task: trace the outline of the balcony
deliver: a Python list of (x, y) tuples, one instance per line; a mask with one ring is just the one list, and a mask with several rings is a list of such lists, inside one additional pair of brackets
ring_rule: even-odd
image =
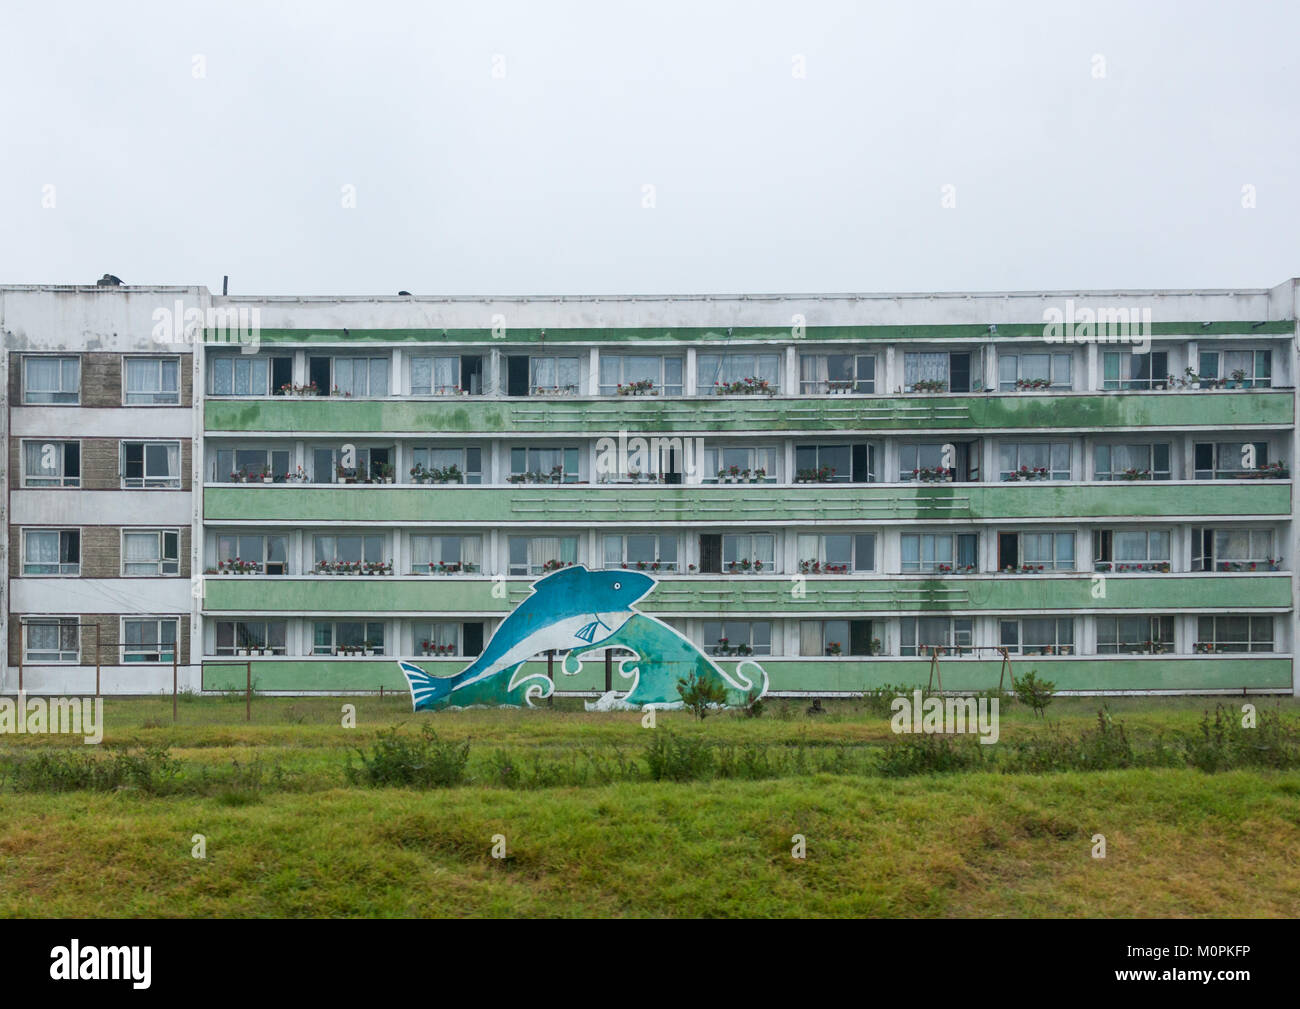
[(427, 486), (391, 485), (320, 486), (312, 485), (234, 485), (204, 487), (204, 521), (237, 524), (296, 523), (380, 524), (390, 522), (524, 526), (557, 523), (663, 524), (672, 522), (716, 525), (837, 523), (858, 525), (881, 522), (1043, 518), (1058, 521), (1125, 515), (1159, 517), (1290, 517), (1292, 484), (1269, 481), (1118, 482), (1087, 484), (1036, 481), (998, 484), (798, 485), (749, 484), (732, 486), (651, 485), (615, 488), (587, 485)]
[[(1059, 690), (1233, 690), (1240, 695), (1241, 688), (1291, 692), (1293, 659), (1288, 655), (1254, 654), (1216, 657), (1198, 656), (1013, 658), (1013, 673), (1031, 671), (1056, 683)], [(888, 685), (925, 686), (930, 675), (930, 659), (905, 659), (889, 656), (870, 659), (812, 659), (796, 657), (765, 657), (758, 660), (770, 675), (770, 691), (825, 691), (860, 692)], [(270, 660), (252, 660), (251, 675), (259, 690), (336, 692), (346, 690), (390, 691), (405, 695), (409, 691), (395, 659), (322, 659), (288, 657)], [(998, 686), (1001, 661), (944, 660), (941, 669), (946, 690), (987, 690)], [(243, 661), (205, 658), (202, 669), (203, 690), (244, 690), (246, 675)], [(598, 692), (604, 689), (604, 664), (598, 659), (585, 661), (576, 676), (558, 676), (557, 688), (566, 692)], [(468, 663), (467, 659), (409, 659), (435, 675), (454, 675)], [(527, 664), (525, 671), (545, 673), (547, 663), (534, 661)], [(734, 662), (722, 659), (723, 668), (734, 669)]]
[[(1105, 596), (1094, 597), (1093, 575), (1086, 573), (1053, 576), (989, 575), (931, 578), (895, 575), (881, 577), (815, 576), (796, 584), (789, 576), (685, 576), (664, 578), (638, 608), (662, 616), (713, 614), (810, 615), (951, 611), (1012, 613), (1099, 610), (1208, 611), (1231, 605), (1234, 610), (1291, 608), (1291, 574), (1270, 574), (1205, 574), (1115, 575), (1105, 578)], [(504, 615), (528, 595), (530, 579), (508, 581), (508, 598), (494, 598), (491, 578), (476, 576), (210, 578), (205, 580), (204, 613), (378, 613), (391, 614)]]
[(1028, 396), (1019, 394), (789, 397), (703, 397), (675, 399), (640, 397), (517, 399), (471, 397), (448, 401), (301, 399), (208, 400), (205, 404), (205, 430), (210, 434), (254, 432), (377, 434), (440, 433), (485, 434), (530, 432), (612, 435), (618, 432), (667, 432), (677, 435), (729, 431), (904, 431), (1004, 429), (1213, 428), (1246, 425), (1286, 427), (1293, 423), (1292, 390), (1129, 393), (1067, 393)]

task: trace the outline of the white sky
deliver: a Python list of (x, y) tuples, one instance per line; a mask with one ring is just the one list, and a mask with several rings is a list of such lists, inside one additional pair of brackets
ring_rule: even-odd
[[(1174, 287), (1269, 287), (1300, 271), (1300, 4), (1292, 2), (875, 3), (785, 2), (285, 3), (4, 3), (0, 8), (0, 283), (89, 283), (109, 271), (134, 284), (199, 283), (240, 294), (522, 294), (904, 291)], [(356, 186), (356, 208), (341, 207), (343, 185)], [(956, 208), (941, 207), (942, 186), (955, 185)], [(1257, 207), (1242, 207), (1244, 185), (1255, 186)], [(642, 207), (644, 185), (654, 185), (654, 208)], [(205, 58), (206, 77), (194, 77), (194, 56)], [(504, 56), (504, 78), (493, 77), (495, 55)]]

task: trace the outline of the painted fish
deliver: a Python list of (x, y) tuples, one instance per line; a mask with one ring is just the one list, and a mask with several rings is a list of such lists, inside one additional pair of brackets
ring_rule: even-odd
[(413, 711), (455, 704), (455, 692), (495, 676), (508, 673), (511, 678), (505, 695), (517, 686), (513, 678), (525, 661), (548, 650), (586, 649), (598, 645), (616, 633), (633, 614), (632, 605), (648, 593), (656, 581), (645, 574), (623, 570), (593, 572), (581, 565), (561, 569), (534, 582), (531, 594), (498, 626), (481, 655), (462, 672), (450, 677), (434, 677), (412, 663), (398, 662), (412, 691)]

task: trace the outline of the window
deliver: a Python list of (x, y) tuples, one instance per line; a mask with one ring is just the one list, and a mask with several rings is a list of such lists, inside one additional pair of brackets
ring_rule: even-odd
[(511, 469), (509, 479), (510, 483), (575, 483), (579, 481), (579, 459), (580, 453), (578, 448), (533, 448), (515, 447), (510, 450)]
[(778, 453), (776, 447), (764, 446), (754, 447), (742, 446), (713, 446), (704, 448), (703, 457), (702, 483), (771, 482), (777, 481)]
[(1094, 551), (1094, 567), (1095, 571), (1132, 572), (1155, 571), (1170, 572), (1170, 535), (1169, 531), (1135, 529), (1113, 530), (1098, 529), (1093, 531)]
[(67, 487), (75, 488), (81, 486), (80, 469), (80, 443), (76, 441), (49, 441), (36, 440), (22, 442), (23, 486), (36, 488)]
[(795, 450), (795, 483), (866, 483), (879, 481), (879, 453), (876, 445), (864, 444), (844, 444), (840, 445), (796, 445)]
[(217, 536), (216, 547), (219, 573), (236, 573), (278, 575), (288, 575), (287, 552), (288, 537), (283, 534), (238, 533), (224, 533)]
[(767, 621), (741, 621), (737, 620), (715, 621), (705, 620), (702, 624), (702, 647), (714, 656), (739, 657), (754, 655), (771, 655), (771, 624)]
[(1220, 652), (1271, 652), (1274, 648), (1274, 618), (1270, 616), (1203, 616), (1198, 618), (1195, 651), (1199, 653)]
[(928, 534), (904, 534), (901, 539), (902, 572), (907, 573), (911, 572), (954, 573), (970, 573), (978, 570), (978, 534)]
[(392, 464), (396, 449), (390, 446), (355, 446), (350, 458), (339, 448), (317, 447), (312, 449), (313, 483), (378, 483), (395, 481), (395, 472)]
[(602, 396), (624, 395), (681, 396), (683, 392), (683, 358), (679, 356), (653, 356), (607, 355), (602, 354), (600, 358), (600, 392)]
[(674, 534), (646, 534), (604, 535), (603, 540), (603, 559), (605, 569), (623, 568), (664, 573), (676, 573), (678, 569), (678, 536)]
[(800, 392), (805, 395), (838, 394), (871, 394), (875, 392), (876, 359), (874, 355), (864, 355), (837, 353), (818, 353), (814, 354), (800, 354)]
[(1071, 355), (1060, 353), (1002, 353), (998, 354), (999, 391), (1014, 391), (1018, 389), (1069, 389), (1072, 383), (1071, 374)]
[[(211, 360), (210, 375), (210, 394), (214, 396), (263, 396), (284, 394), (286, 385), (293, 387), (293, 361), (291, 356), (275, 356), (265, 357), (239, 354), (214, 356)], [(319, 395), (328, 394), (328, 385), (318, 386)]]
[(780, 360), (781, 355), (773, 353), (735, 353), (727, 354), (699, 353), (697, 357), (697, 391), (699, 395), (754, 394), (775, 394), (779, 392)]
[(179, 369), (180, 363), (178, 358), (149, 358), (125, 357), (124, 362), (125, 390), (124, 405), (178, 405), (180, 401)]
[(388, 396), (390, 360), (387, 356), (381, 357), (313, 357), (308, 358), (309, 381), (315, 383), (320, 395), (330, 395), (348, 398), (375, 398)]
[(904, 356), (904, 388), (908, 392), (923, 390), (961, 393), (982, 390), (979, 355), (968, 352), (906, 352)]
[(1168, 379), (1167, 351), (1152, 351), (1144, 354), (1116, 351), (1105, 351), (1103, 355), (1103, 390), (1140, 390), (1165, 389)]
[(1069, 654), (1073, 649), (1073, 618), (1025, 618), (1000, 620), (1000, 645), (1011, 654), (1038, 655)]
[(873, 636), (873, 623), (869, 620), (830, 619), (826, 620), (799, 621), (799, 654), (805, 656), (867, 656), (879, 654), (881, 642)]
[(1174, 647), (1174, 618), (1170, 616), (1142, 616), (1097, 617), (1097, 654), (1152, 654), (1170, 652)]
[(1065, 442), (1059, 443), (999, 443), (999, 475), (1001, 481), (1012, 481), (1042, 479), (1047, 480), (1069, 480), (1071, 476), (1071, 445)]
[(411, 573), (421, 574), (430, 573), (436, 574), (475, 573), (481, 569), (482, 557), (482, 537), (478, 535), (419, 535), (411, 536)]
[(921, 618), (902, 618), (900, 625), (901, 636), (900, 656), (929, 656), (933, 650), (940, 649), (944, 652), (959, 654), (971, 648), (973, 643), (973, 621), (969, 618), (925, 617)]
[(218, 448), (213, 451), (213, 482), (241, 482), (261, 480), (264, 474), (269, 475), (274, 482), (283, 482), (288, 478), (291, 468), (291, 451), (287, 449), (245, 448)]
[(217, 622), (215, 628), (216, 654), (230, 656), (257, 650), (270, 650), (273, 655), (286, 655), (286, 639), (287, 621), (234, 620)]
[(1281, 561), (1274, 552), (1274, 533), (1272, 529), (1247, 528), (1198, 528), (1193, 530), (1193, 546), (1192, 569), (1196, 571), (1238, 571), (1279, 570)]
[(559, 393), (578, 394), (580, 386), (580, 359), (575, 356), (535, 356), (529, 356), (529, 383), (531, 391), (538, 395)]
[(23, 533), (23, 575), (28, 576), (36, 575), (75, 576), (80, 575), (80, 531), (75, 529), (49, 530), (25, 529)]
[(773, 534), (762, 533), (722, 535), (722, 572), (732, 574), (755, 573), (775, 573), (774, 551), (775, 539)]
[(130, 488), (177, 489), (181, 487), (181, 474), (180, 470), (181, 446), (179, 442), (139, 442), (123, 441), (122, 446), (122, 461), (123, 487)]
[(479, 355), (448, 355), (444, 356), (418, 356), (410, 358), (410, 386), (412, 395), (434, 396), (481, 395), (484, 391), (483, 357)]
[(899, 449), (899, 482), (949, 482), (953, 481), (976, 482), (980, 480), (980, 447), (978, 442), (900, 444)]
[(1103, 481), (1126, 480), (1171, 480), (1171, 459), (1170, 444), (1152, 444), (1097, 444), (1094, 450), (1094, 475), (1096, 480)]
[(176, 656), (179, 621), (173, 618), (124, 619), (122, 623), (123, 663), (155, 663), (162, 662), (171, 663)]
[(1245, 443), (1194, 443), (1194, 475), (1196, 479), (1285, 478), (1289, 475), (1281, 461), (1269, 463), (1268, 442)]
[(315, 571), (328, 570), (340, 563), (355, 564), (367, 564), (382, 563), (385, 559), (385, 536), (378, 534), (360, 534), (344, 535), (318, 534), (313, 537), (313, 555)]
[(412, 625), (413, 647), (416, 654), (422, 656), (459, 656), (463, 654), (477, 654), (462, 651), (462, 625), (458, 622), (434, 621), (415, 621)]
[(508, 537), (509, 575), (538, 575), (578, 563), (578, 540), (577, 536), (512, 536)]
[(30, 619), (23, 624), (24, 642), (24, 663), (77, 663), (80, 659), (79, 645), (80, 637), (79, 620), (74, 617)]
[(30, 404), (79, 405), (80, 375), (80, 359), (76, 357), (60, 357), (28, 356), (23, 358), (24, 381), (23, 390), (23, 403)]
[(178, 575), (180, 570), (179, 559), (179, 545), (180, 535), (178, 530), (127, 530), (122, 531), (122, 569), (124, 576), (159, 576)]
[(803, 574), (846, 574), (850, 572), (870, 572), (875, 570), (875, 535), (871, 533), (859, 534), (799, 534), (797, 539), (798, 569)]
[(384, 655), (385, 625), (382, 621), (315, 621), (314, 625), (312, 653), (318, 655), (353, 654), (368, 652), (378, 655)]
[(482, 465), (482, 449), (478, 447), (448, 448), (426, 446), (412, 448), (410, 475), (414, 483), (482, 484), (483, 480)]
[(1024, 532), (998, 533), (998, 570), (1003, 571), (1071, 571), (1075, 569), (1075, 533), (1071, 532)]
[(1241, 383), (1243, 388), (1268, 388), (1271, 384), (1271, 351), (1267, 349), (1233, 349), (1200, 350), (1197, 373), (1203, 384), (1207, 381)]

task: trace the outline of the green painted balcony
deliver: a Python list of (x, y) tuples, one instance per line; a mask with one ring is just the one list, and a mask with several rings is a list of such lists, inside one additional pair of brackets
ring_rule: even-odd
[[(1248, 656), (1053, 657), (1013, 658), (1012, 673), (1032, 671), (1055, 682), (1060, 690), (1261, 690), (1292, 691), (1292, 658), (1284, 656), (1252, 655)], [(930, 676), (929, 659), (813, 659), (759, 659), (769, 674), (770, 691), (860, 692), (889, 685), (926, 686)], [(387, 691), (409, 696), (408, 689), (394, 658), (251, 659), (251, 680), (258, 691), (335, 692), (346, 690)], [(985, 690), (998, 687), (1001, 661), (954, 659), (940, 662), (945, 690)], [(205, 658), (202, 669), (203, 690), (244, 690), (247, 674), (244, 661)], [(554, 672), (560, 692), (598, 692), (604, 689), (604, 662), (599, 659), (586, 661), (574, 677)], [(454, 675), (464, 667), (465, 660), (410, 659), (434, 675)], [(546, 672), (546, 662), (528, 663), (526, 671)], [(619, 689), (626, 689), (615, 664), (612, 683)], [(723, 659), (720, 664), (730, 671), (736, 664)]]
[(559, 523), (636, 525), (680, 522), (729, 526), (741, 523), (783, 524), (1002, 519), (1071, 520), (1114, 516), (1191, 517), (1282, 517), (1291, 515), (1291, 481), (1119, 482), (1092, 485), (1049, 482), (982, 484), (680, 486), (509, 485), (502, 487), (423, 485), (219, 485), (204, 488), (204, 521), (242, 523), (457, 523), (524, 526)]
[(1124, 428), (1181, 428), (1210, 429), (1240, 425), (1287, 427), (1294, 421), (1292, 390), (1136, 393), (1023, 393), (1017, 394), (788, 397), (710, 397), (516, 398), (461, 397), (447, 400), (351, 400), (332, 398), (208, 399), (205, 404), (205, 431), (210, 435), (251, 432), (368, 434), (445, 433), (479, 434), (532, 433), (617, 436), (618, 431), (667, 433), (678, 436), (724, 431), (861, 432), (1005, 429), (1018, 430), (1100, 430)]
[[(1089, 574), (910, 577), (814, 576), (802, 579), (777, 576), (685, 576), (662, 579), (640, 606), (645, 612), (663, 615), (741, 614), (810, 615), (938, 611), (1018, 613), (1033, 611), (1141, 610), (1154, 612), (1267, 609), (1291, 609), (1291, 574), (1281, 572), (1264, 574), (1199, 574), (1109, 575), (1101, 579)], [(206, 613), (317, 613), (503, 615), (528, 595), (530, 579), (510, 579), (502, 589), (483, 576), (332, 576), (286, 577), (221, 576), (205, 578), (203, 608)]]

